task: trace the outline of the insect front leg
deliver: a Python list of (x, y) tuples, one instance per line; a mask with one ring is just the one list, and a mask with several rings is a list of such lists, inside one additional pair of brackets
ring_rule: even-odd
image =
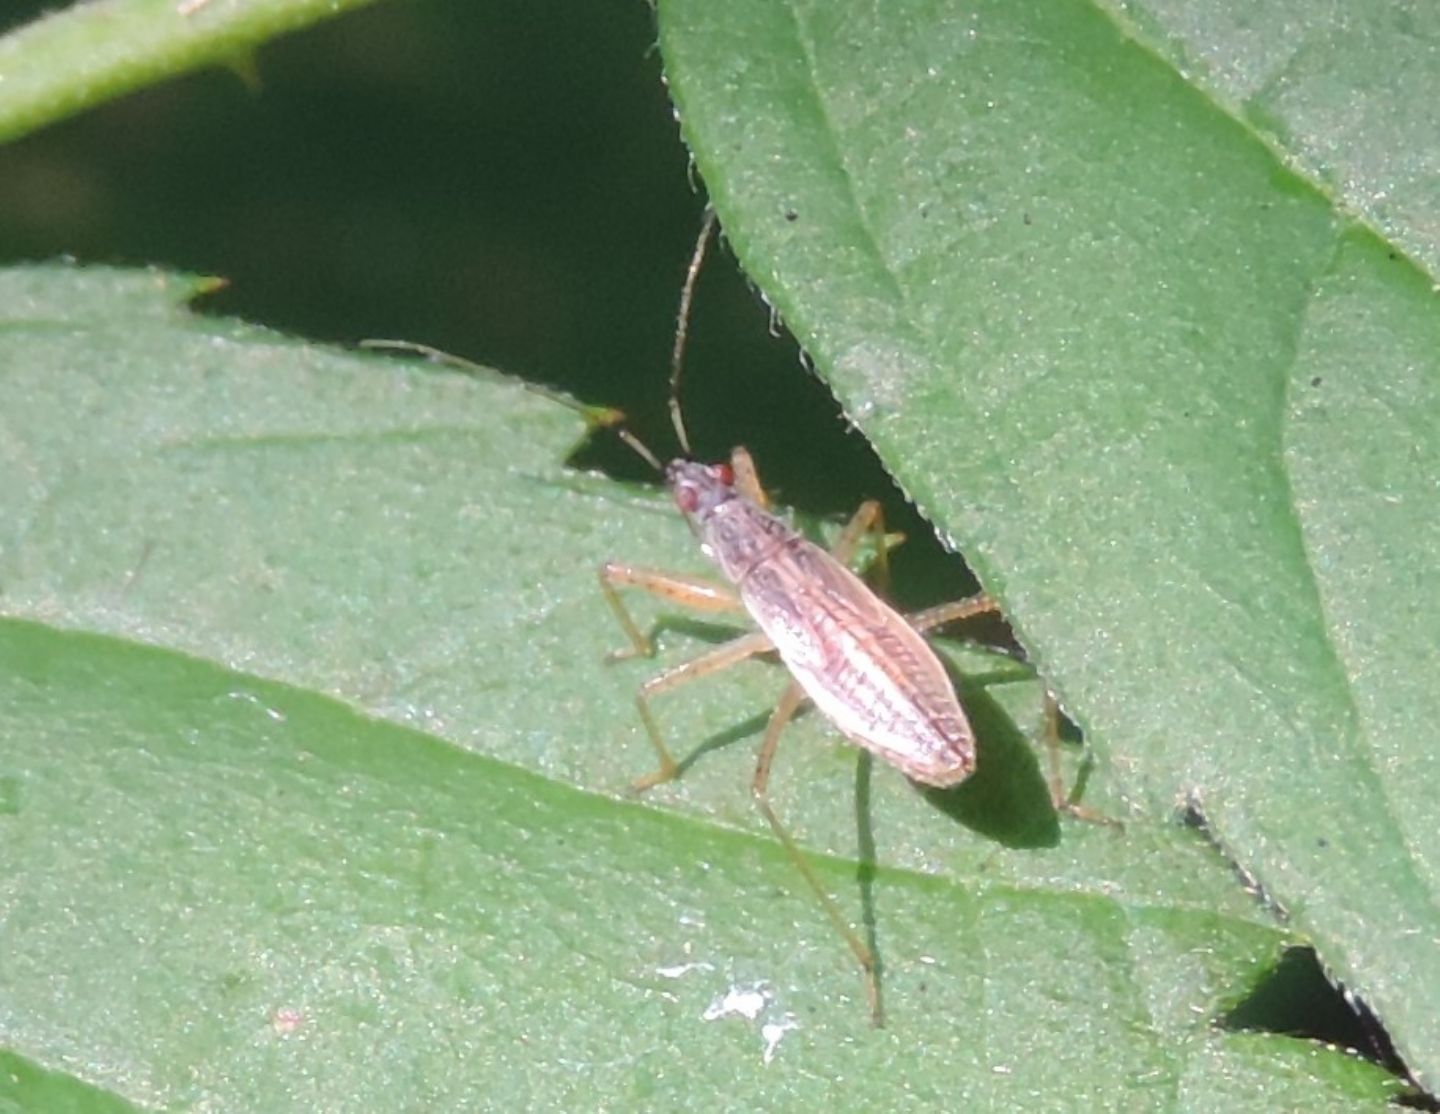
[(767, 724), (758, 755), (752, 790), (756, 802), (775, 834), (817, 898), (825, 912), (861, 966), (873, 1025), (883, 1027), (883, 1010), (880, 995), (878, 964), (875, 954), (854, 930), (822, 884), (791, 835), (779, 819), (769, 799), (768, 786), (773, 761), (780, 736), (805, 698), (799, 683), (792, 680), (784, 691)]
[(734, 481), (734, 485), (740, 494), (763, 509), (770, 510), (771, 504), (758, 475), (758, 470), (749, 451), (742, 446), (737, 446), (732, 450), (730, 460)]
[(860, 544), (868, 536), (874, 538), (876, 554), (870, 570), (883, 595), (888, 593), (890, 581), (889, 550), (904, 542), (904, 534), (891, 535), (886, 532), (882, 507), (877, 501), (867, 500), (858, 507), (831, 547), (830, 554), (843, 564), (848, 566)]
[(622, 587), (634, 587), (698, 611), (743, 613), (743, 608), (733, 591), (726, 586), (701, 578), (682, 576), (608, 561), (599, 571), (600, 588), (631, 644), (629, 649), (611, 652), (609, 660), (619, 660), (636, 656), (654, 657), (655, 649), (652, 639), (641, 632), (617, 590)]

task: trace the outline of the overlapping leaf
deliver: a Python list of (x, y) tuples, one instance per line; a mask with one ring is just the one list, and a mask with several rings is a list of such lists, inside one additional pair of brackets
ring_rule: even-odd
[(662, 47), (686, 132), (734, 247), (896, 476), (998, 593), (1037, 660), (1106, 759), (1105, 777), (1152, 816), (1188, 801), (1319, 947), (1325, 963), (1376, 1007), (1414, 1070), (1433, 1084), (1440, 1068), (1440, 829), (1431, 819), (1440, 770), (1435, 553), (1440, 550), (1440, 306), (1435, 297), (1434, 176), (1416, 172), (1433, 159), (1437, 26), (1432, 8), (1412, 4), (1336, 19), (1292, 6), (1258, 16), (1229, 5), (1139, 5), (1133, 23), (1095, 5), (760, 3), (724, 7), (672, 0), (662, 5)]

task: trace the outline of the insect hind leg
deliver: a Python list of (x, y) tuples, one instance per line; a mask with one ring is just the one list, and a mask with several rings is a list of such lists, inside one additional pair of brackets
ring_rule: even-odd
[(1065, 787), (1060, 758), (1062, 713), (1057, 700), (1047, 687), (1044, 697), (1044, 731), (1048, 762), (1049, 787), (1053, 804), (1056, 810), (1070, 815), (1079, 820), (1123, 830), (1123, 822), (1079, 803), (1079, 798), (1087, 773), (1086, 764), (1090, 757), (1088, 749), (1082, 761), (1081, 772), (1069, 790)]
[[(1046, 687), (1044, 694), (1044, 740), (1047, 758), (1048, 784), (1053, 808), (1083, 821), (1121, 828), (1121, 822), (1080, 804), (1077, 799), (1082, 779), (1069, 789), (1065, 788), (1061, 765), (1061, 731), (1062, 713), (1055, 695)], [(908, 616), (908, 621), (919, 631), (926, 631), (983, 614), (999, 613), (1000, 609), (997, 603), (984, 592), (968, 598), (931, 607)]]
[(758, 755), (752, 790), (756, 803), (789, 857), (800, 872), (834, 926), (844, 939), (862, 969), (872, 1021), (876, 1028), (883, 1027), (883, 1009), (880, 995), (879, 966), (875, 953), (857, 934), (822, 884), (792, 836), (780, 820), (769, 799), (768, 787), (771, 770), (781, 734), (805, 699), (800, 684), (792, 679), (776, 705), (767, 724)]

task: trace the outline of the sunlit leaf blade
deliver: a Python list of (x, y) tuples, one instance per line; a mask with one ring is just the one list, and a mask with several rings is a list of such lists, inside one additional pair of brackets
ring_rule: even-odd
[(1440, 274), (1440, 144), (1432, 105), (1440, 98), (1440, 70), (1434, 54), (1440, 40), (1440, 9), (1425, 3), (1353, 4), (1324, 7), (1297, 0), (1267, 3), (1143, 1), (1111, 5), (1114, 17), (1228, 111), (1251, 126), (1279, 157), (1335, 199), (1336, 206), (1358, 217), (1415, 260), (1429, 274)]

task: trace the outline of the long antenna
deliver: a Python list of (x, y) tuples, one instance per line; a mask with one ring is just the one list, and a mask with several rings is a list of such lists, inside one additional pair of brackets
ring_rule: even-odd
[(519, 383), (523, 388), (580, 414), (590, 428), (610, 429), (625, 444), (659, 473), (664, 474), (664, 465), (624, 424), (625, 417), (622, 412), (609, 407), (584, 404), (561, 392), (536, 384), (515, 379), (466, 359), (424, 343), (389, 339), (364, 339), (359, 342), (360, 349), (401, 352), (420, 356), (431, 362), (452, 368), (474, 378), (507, 380)]
[[(718, 222), (714, 209), (707, 205), (681, 290), (671, 364), (669, 408), (673, 427), (683, 454), (688, 458), (692, 452), (679, 401), (679, 389), (695, 290), (708, 246)], [(555, 391), (527, 383), (525, 387), (580, 413), (592, 427), (611, 429), (629, 448), (663, 475), (665, 469), (659, 459), (624, 425), (624, 414), (611, 408), (588, 406)], [(450, 366), (471, 375), (484, 374), (489, 370), (425, 344), (393, 340), (368, 340), (361, 342), (361, 347), (407, 352)]]
[(690, 317), (694, 293), (707, 248), (717, 223), (714, 208), (707, 205), (682, 288), (677, 317), (677, 325), (672, 353), (669, 406), (672, 423), (683, 453), (688, 457), (692, 452), (679, 401), (679, 387), (683, 366), (683, 359), (688, 337)]

